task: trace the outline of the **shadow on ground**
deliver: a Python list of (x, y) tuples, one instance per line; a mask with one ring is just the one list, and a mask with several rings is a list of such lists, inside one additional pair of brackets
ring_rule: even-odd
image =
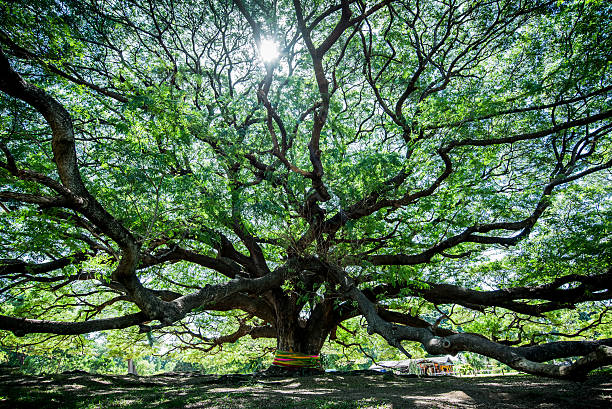
[(245, 375), (226, 375), (222, 376), (181, 373), (147, 377), (102, 375), (75, 373), (45, 376), (27, 376), (4, 370), (0, 375), (0, 408), (21, 408), (44, 409), (56, 408), (75, 409), (119, 408), (142, 409), (198, 408), (202, 409), (267, 408), (347, 409), (368, 408), (540, 408), (612, 408), (612, 376), (603, 374), (590, 376), (585, 382), (562, 381), (523, 376), (508, 376), (465, 378), (440, 377), (434, 378), (416, 378), (364, 372), (356, 373), (337, 373), (298, 377), (276, 377)]

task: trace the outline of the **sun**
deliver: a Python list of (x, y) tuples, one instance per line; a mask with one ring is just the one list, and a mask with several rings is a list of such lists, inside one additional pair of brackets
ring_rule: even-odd
[(273, 61), (277, 59), (280, 55), (279, 48), (278, 44), (274, 41), (269, 39), (265, 39), (261, 41), (259, 48), (260, 57), (263, 62), (268, 63)]

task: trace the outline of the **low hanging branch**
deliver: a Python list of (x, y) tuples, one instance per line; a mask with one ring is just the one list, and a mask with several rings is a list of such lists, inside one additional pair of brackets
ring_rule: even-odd
[[(596, 368), (612, 364), (612, 339), (579, 343), (569, 342), (550, 343), (528, 348), (511, 347), (491, 341), (479, 334), (463, 333), (457, 333), (446, 336), (436, 336), (431, 328), (420, 328), (393, 324), (385, 320), (378, 314), (376, 306), (357, 287), (353, 279), (338, 267), (330, 267), (330, 271), (341, 286), (346, 295), (358, 303), (359, 309), (368, 322), (368, 333), (381, 335), (391, 345), (396, 347), (409, 356), (401, 344), (402, 341), (413, 341), (421, 343), (427, 352), (434, 355), (450, 354), (454, 355), (462, 351), (474, 352), (497, 360), (517, 370), (537, 375), (558, 378), (579, 378)], [(571, 365), (546, 364), (541, 362), (556, 359), (578, 356), (584, 356)]]
[[(276, 334), (276, 330), (272, 327), (267, 325), (255, 326), (247, 324), (244, 320), (239, 322), (239, 328), (232, 333), (215, 337), (204, 336), (201, 332), (196, 332), (190, 329), (188, 325), (182, 324), (180, 330), (174, 330), (168, 333), (169, 334), (178, 337), (181, 342), (188, 345), (191, 348), (199, 350), (203, 352), (209, 352), (216, 348), (228, 343), (233, 343), (237, 341), (241, 338), (247, 335), (254, 339), (263, 338), (275, 338)], [(146, 332), (148, 328), (144, 327), (140, 332)]]
[(196, 292), (184, 295), (178, 294), (168, 301), (163, 301), (158, 298), (159, 304), (164, 307), (157, 315), (151, 316), (149, 312), (142, 312), (121, 317), (94, 320), (79, 322), (66, 322), (28, 319), (0, 316), (0, 329), (9, 330), (20, 336), (31, 333), (80, 334), (109, 329), (119, 329), (141, 324), (153, 320), (160, 320), (160, 324), (149, 328), (149, 330), (162, 328), (182, 319), (190, 312), (200, 307), (214, 304), (228, 299), (234, 294), (238, 295), (242, 293), (259, 294), (276, 287), (299, 272), (298, 266), (310, 266), (314, 268), (319, 265), (316, 259), (307, 260), (303, 259), (294, 259), (265, 276), (253, 279), (245, 278), (237, 278), (221, 284), (209, 285)]

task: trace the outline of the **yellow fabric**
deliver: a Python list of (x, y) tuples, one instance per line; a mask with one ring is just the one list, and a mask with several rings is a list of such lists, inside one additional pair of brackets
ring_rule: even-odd
[(320, 357), (317, 355), (312, 355), (304, 354), (297, 352), (286, 351), (276, 350), (273, 365), (289, 368), (320, 368)]

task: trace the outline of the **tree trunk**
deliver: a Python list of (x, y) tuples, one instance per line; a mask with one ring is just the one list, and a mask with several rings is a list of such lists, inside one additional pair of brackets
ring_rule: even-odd
[(283, 351), (298, 352), (310, 355), (319, 355), (321, 349), (327, 337), (336, 324), (332, 311), (332, 305), (318, 304), (310, 313), (307, 319), (298, 309), (299, 308), (293, 297), (289, 297), (281, 293), (275, 294), (274, 301), (277, 337), (277, 349)]
[(320, 339), (316, 339), (308, 328), (302, 327), (303, 324), (298, 320), (289, 320), (287, 316), (277, 320), (277, 349), (283, 351), (298, 352), (311, 355), (318, 355), (326, 338)]
[(128, 374), (137, 375), (138, 375), (134, 364), (133, 359), (128, 359)]

